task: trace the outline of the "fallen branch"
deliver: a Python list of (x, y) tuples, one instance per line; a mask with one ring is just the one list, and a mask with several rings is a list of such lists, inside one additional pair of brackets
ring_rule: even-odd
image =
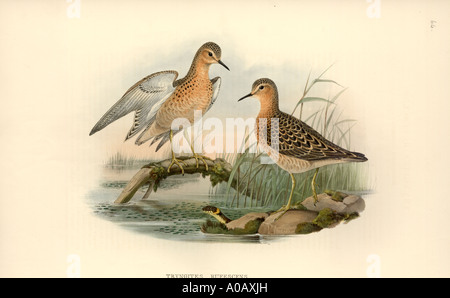
[[(140, 187), (149, 182), (149, 187), (142, 199), (148, 198), (152, 191), (156, 191), (161, 181), (172, 175), (181, 175), (181, 170), (176, 164), (172, 166), (169, 174), (167, 171), (171, 161), (170, 159), (163, 161), (149, 164), (141, 168), (128, 183), (114, 203), (119, 204), (123, 204), (129, 202)], [(208, 166), (208, 171), (205, 165), (200, 159), (197, 166), (197, 160), (193, 157), (177, 157), (186, 163), (183, 167), (185, 174), (202, 173), (203, 177), (209, 176), (213, 187), (214, 186), (221, 182), (228, 181), (232, 167), (228, 162), (220, 158), (213, 160), (206, 158), (205, 159)], [(232, 188), (235, 183), (232, 183)]]

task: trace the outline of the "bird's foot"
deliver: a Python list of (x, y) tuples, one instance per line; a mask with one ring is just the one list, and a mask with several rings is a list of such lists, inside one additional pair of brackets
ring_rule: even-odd
[(315, 207), (318, 201), (318, 197), (316, 192), (314, 190), (313, 197), (314, 201), (314, 205)]
[(200, 155), (196, 153), (194, 153), (193, 156), (196, 160), (196, 168), (200, 167), (199, 166), (199, 158), (204, 163), (206, 171), (208, 171), (208, 165), (205, 159), (209, 159), (208, 157)]
[(317, 201), (318, 203), (318, 198), (316, 190), (317, 184), (315, 182), (311, 185), (313, 185), (312, 189), (314, 202), (314, 206), (316, 206)]
[(171, 162), (168, 167), (167, 172), (170, 173), (170, 171), (173, 165), (175, 164), (180, 168), (182, 176), (183, 174), (184, 176), (184, 169), (181, 165), (180, 162), (184, 164), (186, 167), (187, 165), (183, 160), (175, 158), (173, 155), (172, 158)]
[(290, 208), (290, 207), (285, 205), (283, 206), (278, 210), (273, 213), (280, 213), (276, 218), (274, 221), (276, 221), (280, 219)]

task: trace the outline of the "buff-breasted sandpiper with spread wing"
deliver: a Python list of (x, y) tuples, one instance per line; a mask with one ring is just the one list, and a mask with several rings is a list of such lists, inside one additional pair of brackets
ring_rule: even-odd
[[(346, 150), (329, 141), (308, 125), (295, 117), (280, 111), (277, 87), (273, 81), (266, 78), (256, 80), (253, 84), (251, 92), (237, 101), (253, 96), (260, 100), (260, 111), (257, 117), (255, 130), (258, 143), (261, 149), (267, 153), (280, 167), (289, 173), (292, 181), (292, 186), (287, 205), (279, 210), (285, 212), (290, 209), (295, 183), (294, 173), (301, 173), (309, 170), (316, 169), (311, 185), (315, 202), (317, 202), (317, 194), (315, 189), (316, 185), (315, 181), (319, 167), (334, 164), (349, 162), (362, 162), (368, 160), (363, 154)], [(272, 145), (272, 143), (278, 135), (278, 147)], [(272, 122), (278, 123), (275, 127)], [(271, 121), (276, 118), (279, 121)]]
[[(178, 72), (173, 70), (154, 73), (144, 78), (132, 86), (122, 97), (119, 101), (110, 108), (91, 130), (90, 136), (120, 118), (134, 111), (135, 115), (133, 124), (125, 139), (126, 140), (134, 136), (139, 132), (143, 131), (136, 140), (136, 144), (140, 145), (153, 138), (151, 145), (160, 140), (156, 150), (157, 152), (169, 139), (172, 144), (172, 136), (181, 130), (172, 130), (171, 126), (173, 121), (178, 118), (188, 119), (190, 123), (194, 124), (194, 110), (200, 110), (204, 115), (211, 107), (217, 98), (221, 82), (220, 76), (209, 80), (209, 69), (211, 65), (217, 63), (230, 70), (221, 60), (221, 48), (213, 42), (207, 42), (200, 47), (196, 53), (186, 77), (177, 80)], [(172, 161), (168, 168), (168, 172), (174, 164), (178, 165), (184, 174), (183, 168), (180, 163), (185, 163), (176, 158), (171, 146)], [(199, 158), (208, 166), (202, 156), (195, 153), (191, 144), (194, 156), (198, 162)]]

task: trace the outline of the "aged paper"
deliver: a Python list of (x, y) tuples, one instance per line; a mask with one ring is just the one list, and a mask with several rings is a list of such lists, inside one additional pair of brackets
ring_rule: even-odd
[[(1, 1), (0, 6), (0, 41), (2, 108), (0, 112), (2, 147), (0, 276), (5, 277), (158, 277), (233, 275), (247, 277), (448, 277), (450, 273), (450, 231), (446, 220), (450, 207), (446, 194), (449, 160), (449, 101), (450, 5), (447, 1), (283, 1), (124, 1), (53, 0), (49, 1)], [(260, 77), (269, 77), (277, 82), (283, 110), (291, 111), (300, 97), (309, 73), (316, 76), (333, 64), (326, 77), (348, 88), (339, 100), (346, 118), (358, 120), (352, 131), (351, 148), (367, 155), (372, 192), (364, 197), (367, 208), (356, 221), (316, 233), (254, 243), (172, 240), (134, 231), (95, 214), (90, 200), (104, 177), (103, 164), (117, 152), (145, 158), (150, 147), (123, 141), (132, 121), (132, 115), (118, 121), (99, 133), (89, 137), (90, 129), (109, 107), (118, 100), (129, 87), (145, 76), (158, 71), (173, 69), (184, 75), (188, 71), (193, 55), (200, 45), (211, 40), (222, 46), (222, 58), (230, 72), (217, 65), (211, 66), (210, 77), (221, 76), (223, 81), (217, 102), (210, 112), (211, 117), (255, 117), (259, 107), (256, 101), (236, 102), (250, 91), (251, 84)], [(168, 151), (163, 151), (153, 159), (168, 158)], [(317, 89), (327, 96), (328, 88)]]

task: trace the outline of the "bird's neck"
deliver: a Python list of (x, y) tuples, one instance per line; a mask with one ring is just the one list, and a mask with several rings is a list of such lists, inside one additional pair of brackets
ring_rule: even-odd
[(278, 98), (278, 94), (273, 94), (270, 98), (260, 99), (260, 105), (261, 103), (260, 111), (257, 117), (258, 119), (260, 118), (264, 118), (268, 119), (269, 122), (271, 117), (272, 119), (274, 115), (276, 115), (279, 110)]
[(188, 73), (188, 74), (185, 76), (189, 78), (194, 77), (205, 79), (209, 79), (209, 69), (211, 64), (207, 63), (204, 61), (198, 56), (196, 56), (193, 61)]
[(278, 102), (278, 98), (275, 93), (273, 97), (266, 100), (260, 99), (261, 104), (260, 111), (257, 117), (255, 125), (255, 130), (258, 143), (271, 144), (271, 133), (272, 119), (279, 117), (278, 113), (279, 111)]

